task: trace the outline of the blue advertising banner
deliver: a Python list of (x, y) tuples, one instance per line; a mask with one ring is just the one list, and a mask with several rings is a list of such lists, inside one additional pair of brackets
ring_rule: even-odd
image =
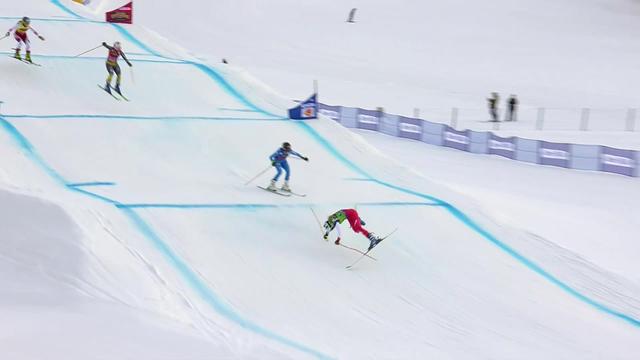
[(449, 126), (446, 126), (443, 135), (443, 146), (454, 148), (459, 150), (468, 151), (470, 142), (470, 138), (468, 134), (468, 130), (461, 131), (454, 129)]
[(635, 151), (612, 148), (605, 146), (601, 146), (600, 166), (602, 171), (615, 173), (630, 176), (634, 176), (636, 167), (638, 166)]
[(377, 131), (379, 130), (379, 126), (381, 115), (381, 111), (375, 110), (357, 109), (357, 127), (363, 129)]
[(516, 155), (516, 138), (512, 137), (504, 138), (496, 135), (491, 132), (488, 143), (488, 153), (506, 157), (510, 159), (515, 159)]
[(415, 140), (421, 140), (423, 132), (423, 122), (421, 119), (399, 116), (398, 121), (398, 136)]
[(295, 120), (317, 119), (318, 106), (317, 101), (317, 94), (313, 94), (310, 98), (302, 102), (297, 106), (289, 110), (289, 118)]
[(544, 141), (539, 141), (540, 145), (538, 154), (539, 158), (539, 163), (545, 165), (549, 165), (567, 168), (571, 167), (570, 166), (570, 159), (571, 157), (570, 144), (562, 143), (556, 143)]
[(447, 125), (416, 118), (387, 114), (380, 110), (370, 110), (316, 103), (316, 94), (290, 111), (290, 117), (303, 119), (316, 118), (317, 112), (327, 116), (346, 127), (370, 130), (394, 136), (412, 139), (439, 146), (443, 146), (480, 154), (493, 154), (520, 161), (583, 170), (590, 170), (607, 172), (630, 176), (640, 176), (640, 151), (626, 150), (597, 145), (585, 145), (558, 143), (515, 137), (501, 137), (491, 132), (480, 132), (468, 130), (457, 130)]
[(341, 106), (335, 106), (318, 103), (318, 111), (319, 113), (328, 117), (335, 121), (340, 122), (341, 118)]

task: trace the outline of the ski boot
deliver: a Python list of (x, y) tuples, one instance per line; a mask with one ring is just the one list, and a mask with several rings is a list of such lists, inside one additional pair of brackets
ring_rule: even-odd
[(289, 186), (288, 181), (285, 180), (285, 181), (282, 187), (281, 186), (281, 191), (286, 192), (291, 192), (291, 190)]
[(111, 87), (109, 82), (106, 82), (104, 88), (104, 90), (110, 94), (112, 94), (111, 91)]
[(368, 251), (369, 251), (377, 245), (381, 240), (380, 238), (376, 237), (373, 233), (369, 233), (368, 238), (370, 241), (370, 245), (368, 249)]
[(115, 88), (114, 88), (117, 93), (121, 95), (123, 94), (121, 94), (120, 85), (118, 84), (116, 84)]
[(31, 52), (29, 51), (26, 52), (25, 61), (26, 61), (30, 63), (32, 63), (31, 54)]
[(275, 180), (271, 180), (270, 184), (267, 188), (267, 190), (276, 192), (277, 190), (276, 186), (276, 182)]
[(20, 50), (19, 49), (15, 49), (15, 51), (14, 58), (20, 60), (22, 60), (20, 53)]

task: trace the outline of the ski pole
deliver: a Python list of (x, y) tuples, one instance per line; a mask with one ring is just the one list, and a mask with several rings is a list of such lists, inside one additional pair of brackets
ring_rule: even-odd
[(134, 74), (133, 67), (129, 67), (132, 81), (132, 82), (135, 86), (135, 79)]
[(248, 185), (256, 179), (268, 171), (272, 167), (271, 165), (269, 166), (259, 173), (254, 177), (245, 183), (245, 186)]
[[(325, 232), (320, 220), (313, 208), (311, 205), (309, 208), (311, 211), (320, 229), (322, 234), (324, 235)], [(328, 238), (324, 240), (327, 241), (328, 241)]]
[(75, 58), (95, 50), (103, 46), (101, 45), (100, 45), (96, 47), (86, 51), (82, 53), (75, 56), (72, 56)]

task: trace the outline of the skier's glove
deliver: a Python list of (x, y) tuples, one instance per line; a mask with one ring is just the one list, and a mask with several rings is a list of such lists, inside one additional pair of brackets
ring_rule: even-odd
[(127, 63), (129, 67), (130, 67), (134, 66), (129, 62)]
[(40, 35), (39, 35), (38, 34), (39, 39), (43, 41), (46, 39), (42, 36)]
[(10, 36), (10, 32), (7, 32), (5, 36), (6, 37)]
[(328, 239), (328, 233), (326, 233), (323, 235), (323, 239), (326, 240)]
[(106, 47), (107, 46), (106, 42), (102, 42), (102, 46)]
[(276, 161), (271, 161), (271, 166), (275, 166), (274, 167), (276, 166)]
[(339, 237), (335, 240), (334, 244), (336, 245), (340, 245), (340, 242), (341, 238)]
[(307, 157), (303, 157), (301, 158), (305, 161), (309, 161), (309, 158)]

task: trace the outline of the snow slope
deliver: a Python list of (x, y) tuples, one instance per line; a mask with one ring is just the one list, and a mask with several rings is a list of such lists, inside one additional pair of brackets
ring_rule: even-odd
[[(123, 40), (125, 49), (132, 49), (136, 85), (127, 79), (124, 88), (133, 101), (116, 102), (94, 86), (105, 74), (97, 55), (71, 59), (68, 55), (82, 49), (43, 47), (40, 69), (8, 59), (0, 60), (0, 95), (5, 103), (0, 121), (0, 180), (4, 190), (1, 210), (8, 214), (1, 266), (25, 278), (23, 283), (7, 275), (4, 297), (18, 303), (1, 304), (13, 321), (2, 322), (0, 344), (20, 358), (106, 358), (136, 356), (147, 358), (456, 358), (633, 358), (640, 335), (640, 289), (638, 285), (549, 242), (498, 222), (466, 197), (397, 165), (354, 134), (327, 119), (303, 123), (282, 119), (287, 102), (237, 67), (200, 63), (169, 42), (138, 26), (123, 27), (87, 22), (64, 11), (64, 5), (37, 2), (42, 32), (72, 34), (89, 47), (107, 37)], [(350, 272), (343, 268), (359, 255), (323, 241), (311, 208), (322, 217), (339, 208), (356, 206), (370, 229), (382, 235), (398, 226), (400, 230), (376, 249), (377, 263), (366, 259)], [(285, 140), (311, 159), (310, 163), (292, 161), (292, 186), (307, 197), (278, 197), (242, 183), (269, 165), (265, 157)], [(360, 248), (367, 246), (365, 238), (345, 233), (344, 244)], [(41, 289), (38, 307), (20, 308), (35, 288)], [(76, 320), (61, 328), (58, 321)], [(25, 269), (44, 269), (33, 275)]]
[[(640, 90), (637, 79), (640, 75), (637, 63), (640, 47), (634, 34), (640, 32), (640, 3), (632, 0), (526, 0), (522, 1), (494, 0), (487, 2), (402, 0), (398, 1), (366, 0), (343, 1), (311, 0), (302, 2), (290, 0), (221, 0), (213, 2), (196, 0), (178, 5), (172, 2), (138, 2), (139, 20), (200, 55), (216, 61), (223, 57), (246, 68), (292, 98), (302, 98), (309, 94), (313, 78), (319, 80), (322, 101), (329, 104), (368, 108), (383, 107), (390, 113), (411, 116), (414, 108), (420, 108), (423, 119), (448, 122), (452, 106), (459, 108), (459, 123), (465, 127), (487, 128), (486, 98), (492, 90), (500, 93), (502, 110), (508, 94), (517, 94), (521, 102), (520, 126), (512, 126), (517, 131), (534, 129), (537, 107), (547, 108), (546, 129), (579, 130), (580, 108), (591, 107), (591, 130), (623, 132), (626, 110), (638, 107)], [(355, 24), (346, 23), (347, 14), (352, 7), (358, 8)], [(584, 139), (591, 143), (596, 139)]]
[(479, 156), (447, 148), (432, 146), (415, 141), (393, 137), (366, 130), (354, 130), (387, 155), (426, 177), (451, 188), (474, 199), (494, 218), (540, 236), (554, 243), (571, 250), (609, 270), (638, 282), (639, 265), (635, 256), (640, 252), (639, 243), (628, 239), (634, 239), (640, 231), (640, 204), (636, 201), (640, 196), (640, 180), (611, 174), (571, 170), (516, 162), (497, 156)]
[[(128, 297), (122, 289), (127, 287), (123, 278), (115, 285), (114, 266), (102, 263), (117, 261), (122, 252), (114, 251), (108, 259), (97, 254), (90, 240), (98, 240), (99, 232), (84, 233), (66, 211), (54, 204), (23, 194), (0, 191), (0, 225), (3, 230), (0, 245), (0, 277), (3, 285), (0, 291), (0, 311), (3, 321), (0, 332), (3, 359), (36, 359), (46, 357), (52, 359), (104, 359), (130, 357), (178, 358), (181, 354), (193, 358), (204, 358), (217, 350), (215, 344), (183, 322), (172, 321), (148, 310), (148, 306), (136, 308), (122, 300)], [(135, 271), (130, 271), (131, 280), (139, 280)]]

